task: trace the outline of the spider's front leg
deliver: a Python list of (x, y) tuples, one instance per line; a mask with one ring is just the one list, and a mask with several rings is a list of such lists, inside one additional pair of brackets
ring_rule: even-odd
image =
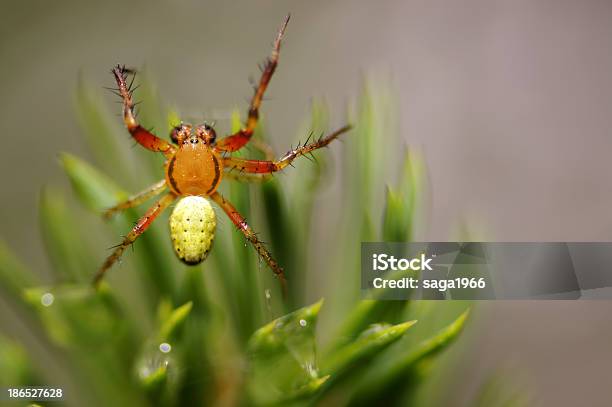
[(107, 258), (95, 275), (92, 283), (97, 287), (104, 276), (107, 270), (111, 268), (114, 263), (120, 258), (125, 249), (131, 245), (140, 235), (146, 231), (151, 224), (161, 212), (169, 206), (175, 199), (176, 195), (169, 193), (161, 198), (146, 212), (144, 216), (140, 218), (136, 224), (120, 244), (116, 246), (114, 251)]
[(106, 209), (103, 213), (103, 217), (107, 219), (111, 218), (114, 214), (123, 210), (137, 206), (143, 203), (147, 200), (153, 197), (158, 195), (166, 189), (167, 186), (165, 178), (140, 192), (134, 195), (129, 197), (127, 200), (120, 203), (113, 207)]
[(118, 92), (123, 101), (123, 115), (125, 124), (132, 137), (141, 145), (147, 149), (156, 152), (161, 152), (168, 156), (174, 152), (174, 148), (171, 144), (164, 140), (159, 138), (148, 131), (141, 126), (136, 119), (134, 112), (133, 90), (127, 82), (128, 74), (133, 72), (121, 65), (117, 65), (112, 71), (118, 86)]
[(281, 41), (290, 18), (290, 15), (287, 15), (284, 22), (281, 27), (275, 40), (271, 56), (267, 59), (261, 75), (259, 83), (251, 100), (246, 126), (233, 135), (224, 138), (218, 141), (216, 147), (218, 150), (230, 152), (236, 151), (243, 147), (251, 139), (259, 118), (259, 110), (263, 97), (264, 93), (277, 66), (280, 52)]
[(259, 239), (256, 234), (246, 221), (246, 220), (235, 208), (235, 207), (220, 194), (216, 191), (209, 197), (220, 206), (238, 229), (254, 247), (260, 256), (268, 265), (272, 271), (278, 278), (280, 280), (283, 296), (286, 296), (287, 290), (285, 274), (283, 270), (263, 244)]
[(305, 144), (288, 152), (278, 161), (253, 160), (230, 157), (223, 158), (223, 162), (224, 166), (230, 169), (234, 169), (240, 172), (263, 174), (275, 172), (279, 171), (290, 165), (293, 160), (299, 156), (308, 154), (315, 150), (326, 146), (345, 132), (350, 130), (351, 126), (347, 125), (329, 135), (309, 144)]

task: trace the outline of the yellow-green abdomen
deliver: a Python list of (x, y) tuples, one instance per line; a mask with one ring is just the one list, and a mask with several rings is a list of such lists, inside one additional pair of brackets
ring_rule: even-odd
[(169, 221), (172, 242), (176, 255), (184, 262), (191, 265), (198, 264), (206, 258), (211, 249), (214, 238), (216, 226), (216, 216), (211, 204), (207, 199), (199, 196), (187, 196), (180, 199), (174, 208), (170, 216)]

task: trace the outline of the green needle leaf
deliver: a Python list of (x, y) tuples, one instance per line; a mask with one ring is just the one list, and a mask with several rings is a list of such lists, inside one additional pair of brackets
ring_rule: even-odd
[(408, 151), (405, 156), (404, 162), (399, 184), (397, 188), (391, 187), (387, 187), (385, 212), (383, 218), (383, 240), (391, 242), (397, 242), (410, 241), (413, 239), (416, 220), (417, 218), (417, 207), (419, 202), (424, 200), (426, 172), (424, 162), (418, 153), (414, 151)]
[(175, 390), (178, 367), (177, 359), (171, 356), (170, 350), (163, 352), (160, 348), (160, 344), (155, 341), (147, 341), (135, 365), (136, 372), (135, 373), (143, 390), (150, 400), (152, 405), (171, 405), (168, 401), (169, 391)]
[(300, 397), (320, 387), (326, 379), (319, 377), (316, 359), (315, 330), (318, 317), (323, 301), (322, 300), (312, 305), (303, 308), (272, 321), (255, 332), (248, 343), (247, 353), (250, 363), (250, 392), (256, 401), (267, 404), (296, 397)]
[(95, 372), (102, 368), (108, 377), (104, 379), (106, 385), (114, 382), (115, 386), (125, 387), (120, 375), (123, 370), (123, 363), (133, 360), (139, 342), (139, 338), (132, 322), (126, 315), (123, 309), (108, 290), (95, 291), (88, 285), (65, 285), (52, 287), (37, 287), (26, 290), (23, 295), (30, 308), (37, 316), (48, 338), (59, 347), (77, 356), (80, 355), (87, 360), (83, 369)]
[(123, 191), (105, 175), (91, 165), (80, 159), (67, 153), (60, 154), (60, 161), (70, 180), (71, 184), (79, 199), (87, 208), (93, 211), (98, 212), (114, 205), (118, 202), (127, 198), (127, 194)]
[(36, 285), (39, 283), (37, 278), (24, 266), (10, 250), (2, 240), (0, 240), (0, 288), (2, 293), (10, 296), (14, 299), (21, 300), (21, 294), (23, 289)]
[(175, 127), (180, 125), (181, 124), (181, 120), (177, 110), (173, 109), (169, 109), (167, 113), (167, 128), (169, 134)]
[(40, 224), (45, 245), (54, 268), (60, 277), (66, 282), (82, 281), (89, 278), (88, 271), (94, 266), (88, 261), (90, 257), (85, 242), (74, 222), (74, 215), (67, 207), (62, 193), (55, 189), (45, 188), (41, 194), (39, 209)]
[(469, 314), (469, 310), (466, 310), (453, 322), (434, 336), (422, 342), (403, 356), (398, 354), (391, 363), (371, 370), (364, 376), (360, 382), (359, 390), (353, 399), (362, 401), (380, 399), (385, 395), (394, 394), (393, 389), (397, 386), (401, 386), (403, 382), (405, 387), (408, 382), (413, 386), (418, 383), (421, 371), (434, 356), (446, 348), (456, 339), (462, 330)]
[(365, 367), (365, 362), (379, 354), (390, 345), (402, 337), (405, 332), (417, 322), (416, 319), (395, 325), (389, 325), (375, 324), (365, 331), (355, 340), (331, 354), (326, 361), (324, 371), (332, 375), (332, 380), (336, 381), (349, 372), (354, 372), (358, 366)]
[(27, 349), (19, 343), (0, 334), (0, 369), (3, 373), (0, 377), (0, 386), (6, 387), (17, 386), (25, 386), (32, 385), (36, 378), (32, 368), (33, 368), (32, 360), (28, 353)]
[(379, 324), (385, 322), (391, 324), (395, 324), (402, 320), (402, 315), (408, 305), (408, 301), (390, 301), (362, 300), (353, 307), (353, 309), (347, 317), (341, 327), (339, 333), (335, 336), (338, 338), (332, 349), (337, 349), (356, 339), (367, 327), (377, 323)]
[(159, 334), (160, 341), (166, 340), (172, 336), (185, 320), (189, 314), (194, 304), (190, 301), (177, 308), (172, 311), (162, 323)]

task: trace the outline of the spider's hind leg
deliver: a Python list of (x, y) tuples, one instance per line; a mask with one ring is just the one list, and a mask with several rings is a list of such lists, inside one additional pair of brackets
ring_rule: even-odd
[(94, 286), (97, 287), (104, 276), (107, 270), (111, 268), (116, 261), (120, 258), (125, 249), (131, 245), (141, 234), (145, 232), (158, 215), (172, 203), (175, 199), (176, 195), (169, 193), (161, 198), (140, 218), (136, 224), (120, 244), (116, 246), (111, 254), (107, 258), (95, 275), (93, 281)]
[(254, 231), (247, 223), (245, 218), (237, 211), (235, 207), (220, 194), (215, 192), (209, 197), (220, 206), (238, 229), (254, 247), (259, 255), (267, 264), (272, 271), (277, 277), (281, 284), (281, 288), (285, 298), (287, 294), (287, 285), (284, 271), (272, 256), (263, 243), (259, 239)]

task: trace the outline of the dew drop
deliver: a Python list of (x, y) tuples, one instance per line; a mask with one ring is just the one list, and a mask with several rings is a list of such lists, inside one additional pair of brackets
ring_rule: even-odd
[(164, 342), (159, 345), (159, 350), (164, 353), (169, 353), (171, 350), (171, 345), (167, 343)]
[(49, 293), (46, 293), (41, 296), (41, 304), (46, 307), (48, 307), (52, 305), (54, 301), (54, 297), (53, 294)]
[(299, 322), (300, 326), (305, 327), (307, 325), (307, 321), (303, 319), (299, 319), (301, 320)]

